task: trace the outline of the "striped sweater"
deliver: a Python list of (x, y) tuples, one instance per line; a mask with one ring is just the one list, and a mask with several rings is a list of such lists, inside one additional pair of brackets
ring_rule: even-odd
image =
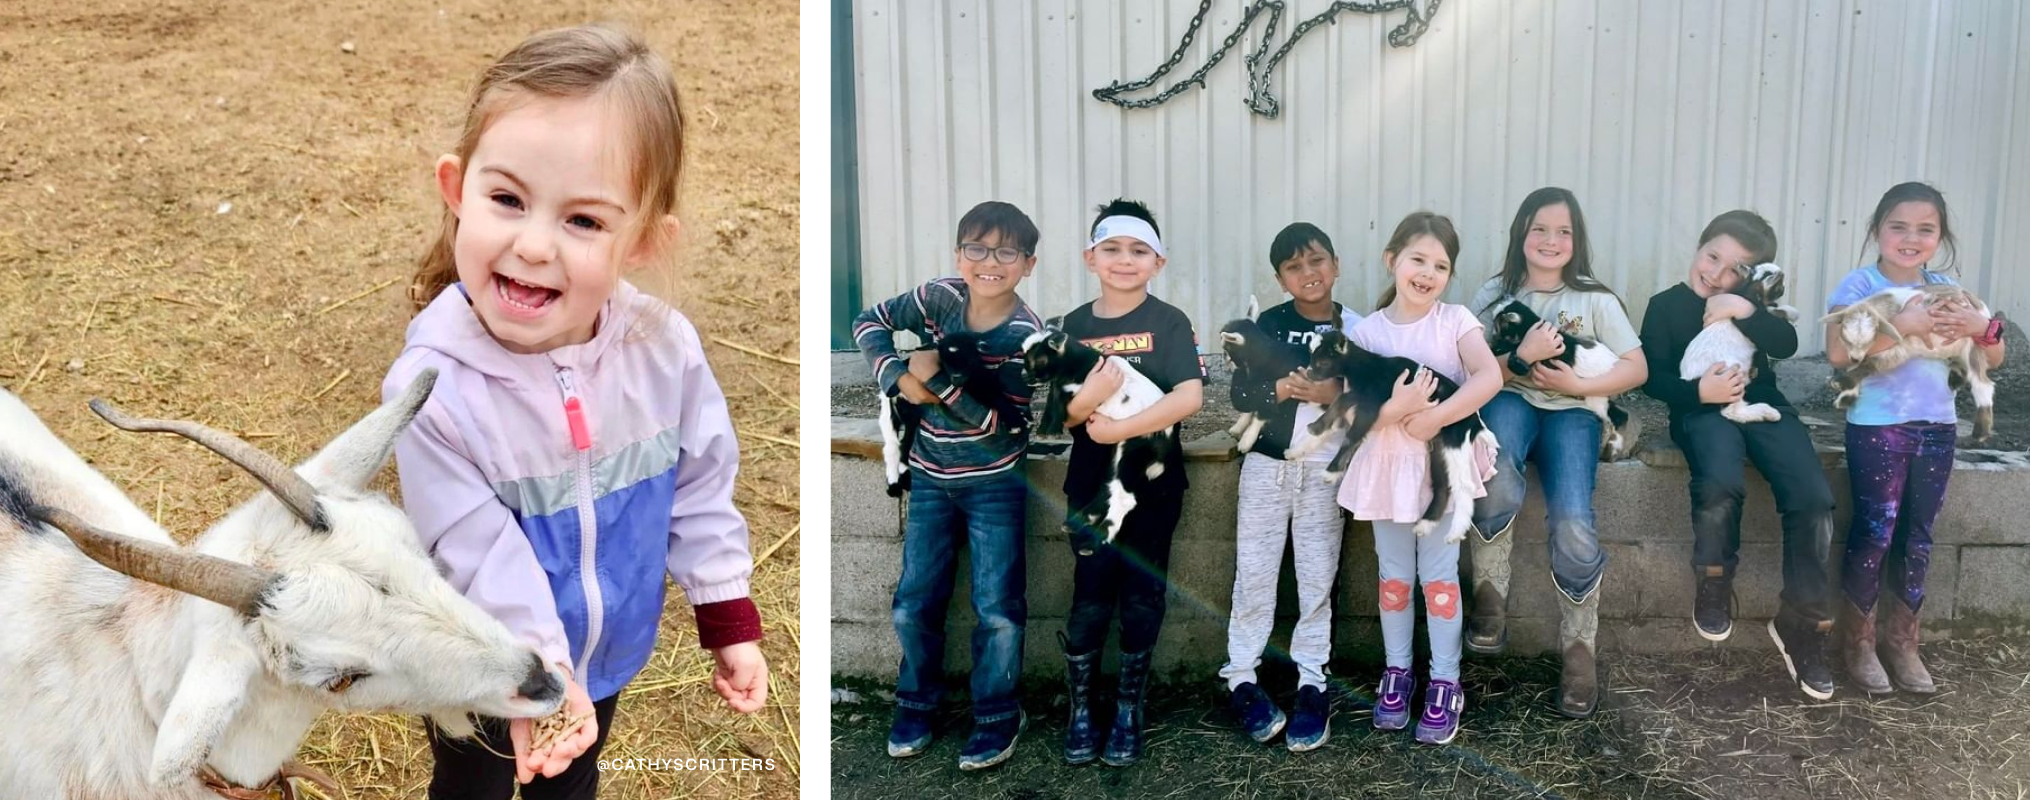
[[(941, 372), (925, 383), (943, 405), (924, 407), (915, 446), (908, 459), (910, 465), (932, 480), (962, 482), (999, 474), (1018, 467), (1027, 443), (1027, 434), (1010, 434), (994, 410), (973, 399)], [(893, 339), (895, 331), (911, 331), (927, 346), (950, 332), (964, 331), (969, 290), (961, 278), (951, 277), (929, 281), (914, 290), (871, 307), (855, 320), (854, 339), (869, 363), (881, 392), (896, 395), (898, 379), (908, 370), (907, 358), (897, 354)], [(982, 358), (1016, 406), (1026, 408), (1032, 392), (1024, 374), (1020, 344), (1043, 325), (1031, 308), (1018, 298), (1016, 308), (1006, 321), (981, 335)]]

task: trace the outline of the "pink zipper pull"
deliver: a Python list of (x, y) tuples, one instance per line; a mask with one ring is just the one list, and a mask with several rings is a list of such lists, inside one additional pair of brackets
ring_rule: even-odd
[(571, 437), (575, 449), (579, 451), (589, 450), (592, 446), (592, 438), (589, 432), (589, 427), (584, 416), (582, 404), (573, 385), (568, 369), (560, 367), (556, 373), (558, 382), (565, 396), (564, 408)]

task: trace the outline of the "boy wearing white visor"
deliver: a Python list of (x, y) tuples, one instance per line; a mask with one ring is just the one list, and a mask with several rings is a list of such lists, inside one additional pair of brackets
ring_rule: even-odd
[[(1104, 360), (1067, 404), (1066, 419), (1073, 441), (1064, 488), (1069, 508), (1081, 508), (1101, 490), (1104, 471), (1119, 441), (1175, 427), (1201, 407), (1204, 370), (1189, 318), (1180, 310), (1148, 294), (1148, 285), (1167, 261), (1154, 216), (1139, 202), (1118, 199), (1099, 208), (1083, 258), (1102, 286), (1099, 297), (1064, 316), (1061, 329), (1077, 340), (1129, 362), (1166, 394), (1148, 409), (1122, 420), (1094, 414), (1096, 408), (1122, 386), (1122, 376)], [(1072, 701), (1065, 745), (1066, 762), (1083, 765), (1098, 755), (1107, 765), (1125, 766), (1138, 760), (1143, 749), (1142, 720), (1151, 655), (1164, 615), (1169, 555), (1187, 484), (1180, 448), (1171, 448), (1163, 472), (1127, 516), (1112, 542), (1076, 559), (1073, 598), (1064, 643)], [(1103, 752), (1098, 754), (1100, 733), (1086, 701), (1117, 606), (1121, 626), (1117, 712)]]

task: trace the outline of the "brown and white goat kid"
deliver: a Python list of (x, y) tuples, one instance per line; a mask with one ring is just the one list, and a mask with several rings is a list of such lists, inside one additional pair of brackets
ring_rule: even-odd
[(426, 371), (400, 397), (369, 414), (296, 469), (242, 441), (194, 423), (135, 419), (94, 400), (93, 410), (121, 429), (176, 432), (221, 454), (268, 486), (183, 548), (119, 490), (65, 445), (17, 397), (0, 390), (0, 610), (0, 742), (0, 799), (115, 798), (217, 799), (205, 783), (267, 788), (281, 776), (311, 724), (327, 709), (426, 713), (452, 735), (471, 735), (467, 712), (500, 717), (540, 717), (561, 704), (561, 676), (441, 577), (400, 508), (366, 487), (428, 396), (436, 375)]
[[(1716, 363), (1731, 366), (1751, 378), (1755, 346), (1730, 319), (1707, 326), (1688, 344), (1680, 363), (1680, 380), (1699, 381)], [(1743, 297), (1756, 305), (1768, 308), (1773, 315), (1794, 323), (1798, 315), (1793, 307), (1778, 303), (1784, 292), (1784, 273), (1775, 263), (1763, 263), (1746, 270), (1746, 279), (1732, 293)], [(1765, 403), (1748, 404), (1738, 399), (1721, 409), (1721, 416), (1738, 423), (1773, 422), (1780, 419), (1780, 412)]]
[[(1952, 387), (1967, 386), (1976, 408), (1971, 442), (1984, 445), (1992, 435), (1995, 385), (1984, 350), (1967, 338), (1944, 344), (1932, 333), (1906, 338), (1890, 322), (1915, 297), (1927, 307), (1949, 304), (1967, 304), (1986, 316), (1988, 307), (1964, 288), (1950, 285), (1934, 284), (1921, 287), (1893, 287), (1880, 291), (1823, 318), (1821, 322), (1838, 324), (1841, 343), (1846, 349), (1852, 366), (1835, 374), (1830, 384), (1839, 394), (1834, 402), (1837, 408), (1849, 408), (1859, 396), (1861, 382), (1867, 377), (1891, 370), (1914, 358), (1940, 359), (1946, 362)], [(1878, 333), (1895, 339), (1897, 344), (1873, 355), (1867, 355)]]

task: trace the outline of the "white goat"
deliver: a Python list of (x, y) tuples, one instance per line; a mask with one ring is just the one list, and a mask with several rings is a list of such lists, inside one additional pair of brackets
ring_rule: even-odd
[(95, 400), (92, 409), (121, 429), (178, 432), (229, 459), (269, 487), (231, 512), (189, 547), (178, 547), (165, 531), (57, 438), (18, 397), (0, 392), (0, 616), (0, 800), (66, 798), (213, 800), (237, 787), (269, 788), (303, 772), (289, 760), (318, 715), (326, 709), (428, 713), (452, 735), (471, 735), (467, 712), (500, 717), (542, 717), (561, 703), (561, 676), (439, 576), (406, 517), (384, 496), (364, 489), (431, 392), (435, 372), (420, 376), (401, 397), (368, 415), (295, 470), (243, 441), (190, 422), (135, 420)]

